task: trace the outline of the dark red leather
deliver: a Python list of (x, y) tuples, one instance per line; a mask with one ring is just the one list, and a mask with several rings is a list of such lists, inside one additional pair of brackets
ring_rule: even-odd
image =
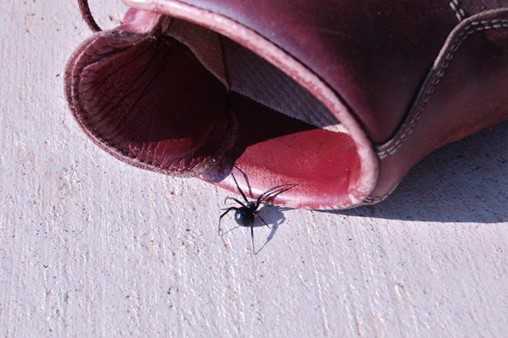
[(433, 150), (508, 118), (508, 0), (397, 1), (375, 0), (359, 2), (350, 0), (263, 0), (251, 1), (229, 0), (124, 0), (132, 8), (121, 26), (111, 31), (97, 33), (80, 47), (68, 64), (66, 82), (67, 95), (73, 112), (83, 128), (97, 144), (120, 159), (137, 166), (170, 174), (197, 176), (233, 190), (232, 180), (226, 178), (235, 165), (246, 172), (255, 195), (277, 184), (296, 183), (297, 187), (275, 201), (290, 206), (322, 209), (345, 208), (381, 201), (391, 193), (411, 167)]
[[(464, 22), (452, 34), (436, 63), (435, 69), (431, 72), (420, 92), (420, 96), (415, 102), (404, 125), (394, 139), (378, 149), (383, 163), (379, 183), (374, 195), (378, 200), (386, 197), (394, 188), (411, 167), (432, 151), (452, 142), (460, 140), (484, 128), (495, 125), (508, 118), (508, 9), (501, 12), (487, 12)], [(409, 132), (412, 128), (412, 133), (403, 144), (397, 145), (403, 134)]]
[(424, 1), (399, 1), (373, 0), (360, 2), (352, 1), (322, 0), (318, 1), (300, 0), (283, 1), (265, 0), (247, 1), (229, 0), (185, 1), (183, 3), (208, 9), (238, 21), (264, 36), (305, 64), (312, 65), (312, 70), (336, 90), (365, 125), (372, 140), (378, 143), (387, 141), (407, 110), (418, 86), (451, 30), (457, 23), (447, 1), (438, 0)]

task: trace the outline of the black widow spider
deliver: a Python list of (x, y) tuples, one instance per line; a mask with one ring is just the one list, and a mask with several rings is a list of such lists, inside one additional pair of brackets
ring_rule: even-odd
[(258, 218), (263, 222), (266, 227), (271, 228), (259, 213), (259, 208), (261, 204), (267, 204), (274, 201), (273, 200), (277, 197), (295, 187), (295, 184), (285, 184), (274, 187), (260, 195), (255, 202), (248, 200), (245, 194), (240, 187), (233, 173), (232, 174), (233, 180), (244, 201), (244, 202), (232, 197), (227, 197), (224, 202), (225, 204), (229, 201), (233, 201), (239, 204), (239, 207), (230, 207), (222, 210), (226, 211), (220, 215), (218, 230), (219, 236), (223, 236), (221, 225), (222, 220), (230, 211), (235, 211), (235, 222), (241, 227), (250, 227), (252, 247), (255, 253), (254, 238), (254, 230), (256, 218)]

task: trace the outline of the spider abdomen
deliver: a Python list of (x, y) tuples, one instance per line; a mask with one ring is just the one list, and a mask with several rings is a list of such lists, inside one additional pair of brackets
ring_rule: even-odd
[(249, 227), (252, 226), (255, 220), (255, 216), (254, 212), (250, 209), (245, 207), (240, 207), (242, 208), (237, 209), (235, 213), (235, 221), (241, 226)]

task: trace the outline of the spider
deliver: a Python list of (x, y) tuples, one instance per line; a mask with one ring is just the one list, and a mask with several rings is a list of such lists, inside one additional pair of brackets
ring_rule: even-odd
[(240, 207), (231, 207), (221, 210), (225, 211), (220, 216), (218, 230), (219, 236), (223, 236), (221, 225), (222, 220), (230, 211), (235, 211), (235, 220), (239, 227), (246, 227), (250, 228), (252, 247), (255, 253), (254, 238), (254, 230), (256, 218), (260, 219), (266, 227), (271, 228), (259, 213), (259, 207), (263, 204), (267, 204), (273, 201), (277, 197), (295, 187), (295, 184), (285, 184), (274, 187), (260, 195), (255, 202), (248, 200), (245, 194), (240, 187), (234, 174), (232, 174), (233, 179), (237, 188), (243, 199), (243, 201), (232, 197), (227, 197), (224, 202), (225, 204), (229, 201), (235, 201)]

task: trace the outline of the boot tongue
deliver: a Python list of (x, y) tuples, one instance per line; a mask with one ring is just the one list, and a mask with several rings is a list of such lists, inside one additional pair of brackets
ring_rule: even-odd
[(229, 89), (287, 116), (319, 128), (330, 129), (334, 131), (342, 130), (336, 127), (338, 123), (325, 106), (307, 91), (274, 66), (254, 53), (229, 39), (209, 30), (200, 27), (187, 22), (175, 19), (173, 20), (166, 33), (173, 38), (179, 41), (191, 49), (201, 63)]

